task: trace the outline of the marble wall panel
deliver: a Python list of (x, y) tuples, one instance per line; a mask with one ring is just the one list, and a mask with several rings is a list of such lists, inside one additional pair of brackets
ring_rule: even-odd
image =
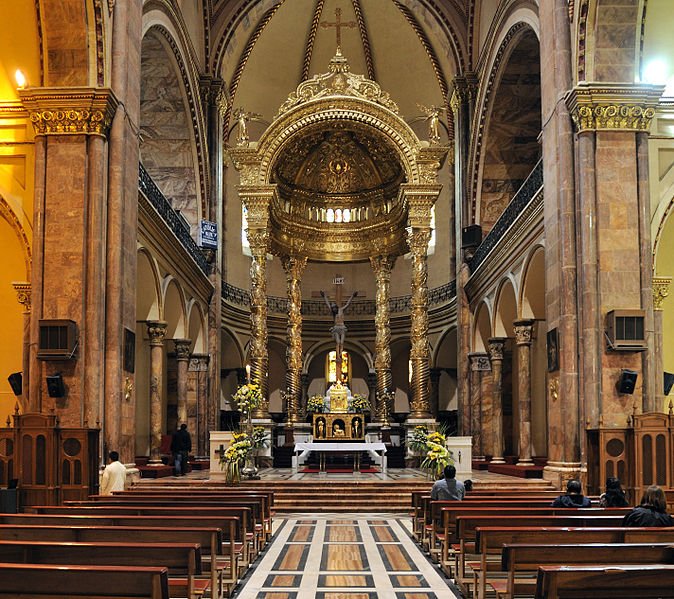
[(87, 4), (78, 0), (42, 0), (42, 8), (41, 12), (47, 55), (45, 78), (45, 86), (83, 86), (88, 84), (89, 56), (87, 14)]
[(597, 24), (594, 43), (594, 74), (591, 78), (597, 81), (626, 82), (633, 83), (636, 70), (636, 43), (639, 30), (639, 10), (640, 0), (597, 0), (596, 19)]

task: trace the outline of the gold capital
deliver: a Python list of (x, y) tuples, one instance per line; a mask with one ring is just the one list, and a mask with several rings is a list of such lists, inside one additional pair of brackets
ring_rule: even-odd
[(660, 311), (662, 310), (663, 303), (665, 299), (669, 294), (669, 288), (672, 281), (672, 277), (653, 277), (652, 283), (653, 291), (653, 301), (654, 309)]

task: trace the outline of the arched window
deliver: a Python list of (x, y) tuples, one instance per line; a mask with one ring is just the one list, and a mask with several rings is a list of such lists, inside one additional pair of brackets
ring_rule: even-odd
[[(336, 350), (328, 352), (326, 359), (326, 380), (329, 385), (336, 382)], [(346, 351), (342, 351), (342, 382), (348, 384), (351, 377), (351, 366), (349, 353)]]

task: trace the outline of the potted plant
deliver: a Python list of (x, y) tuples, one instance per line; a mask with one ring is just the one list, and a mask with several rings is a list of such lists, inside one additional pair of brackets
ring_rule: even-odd
[(319, 395), (314, 395), (307, 400), (307, 412), (311, 412), (322, 413), (326, 411), (325, 404), (323, 396)]
[(360, 394), (354, 394), (351, 401), (350, 410), (351, 412), (360, 413), (366, 412), (370, 409), (370, 405), (368, 399), (364, 396)]

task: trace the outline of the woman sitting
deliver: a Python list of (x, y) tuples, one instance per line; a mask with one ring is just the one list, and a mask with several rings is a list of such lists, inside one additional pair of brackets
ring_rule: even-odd
[(629, 527), (669, 527), (674, 526), (674, 520), (666, 511), (666, 500), (664, 492), (661, 488), (656, 485), (652, 485), (646, 489), (641, 500), (641, 504), (635, 508), (625, 516), (622, 522), (622, 526)]
[(621, 486), (620, 480), (614, 477), (609, 477), (606, 482), (606, 492), (600, 496), (600, 507), (627, 507), (628, 503), (625, 497), (625, 493)]

